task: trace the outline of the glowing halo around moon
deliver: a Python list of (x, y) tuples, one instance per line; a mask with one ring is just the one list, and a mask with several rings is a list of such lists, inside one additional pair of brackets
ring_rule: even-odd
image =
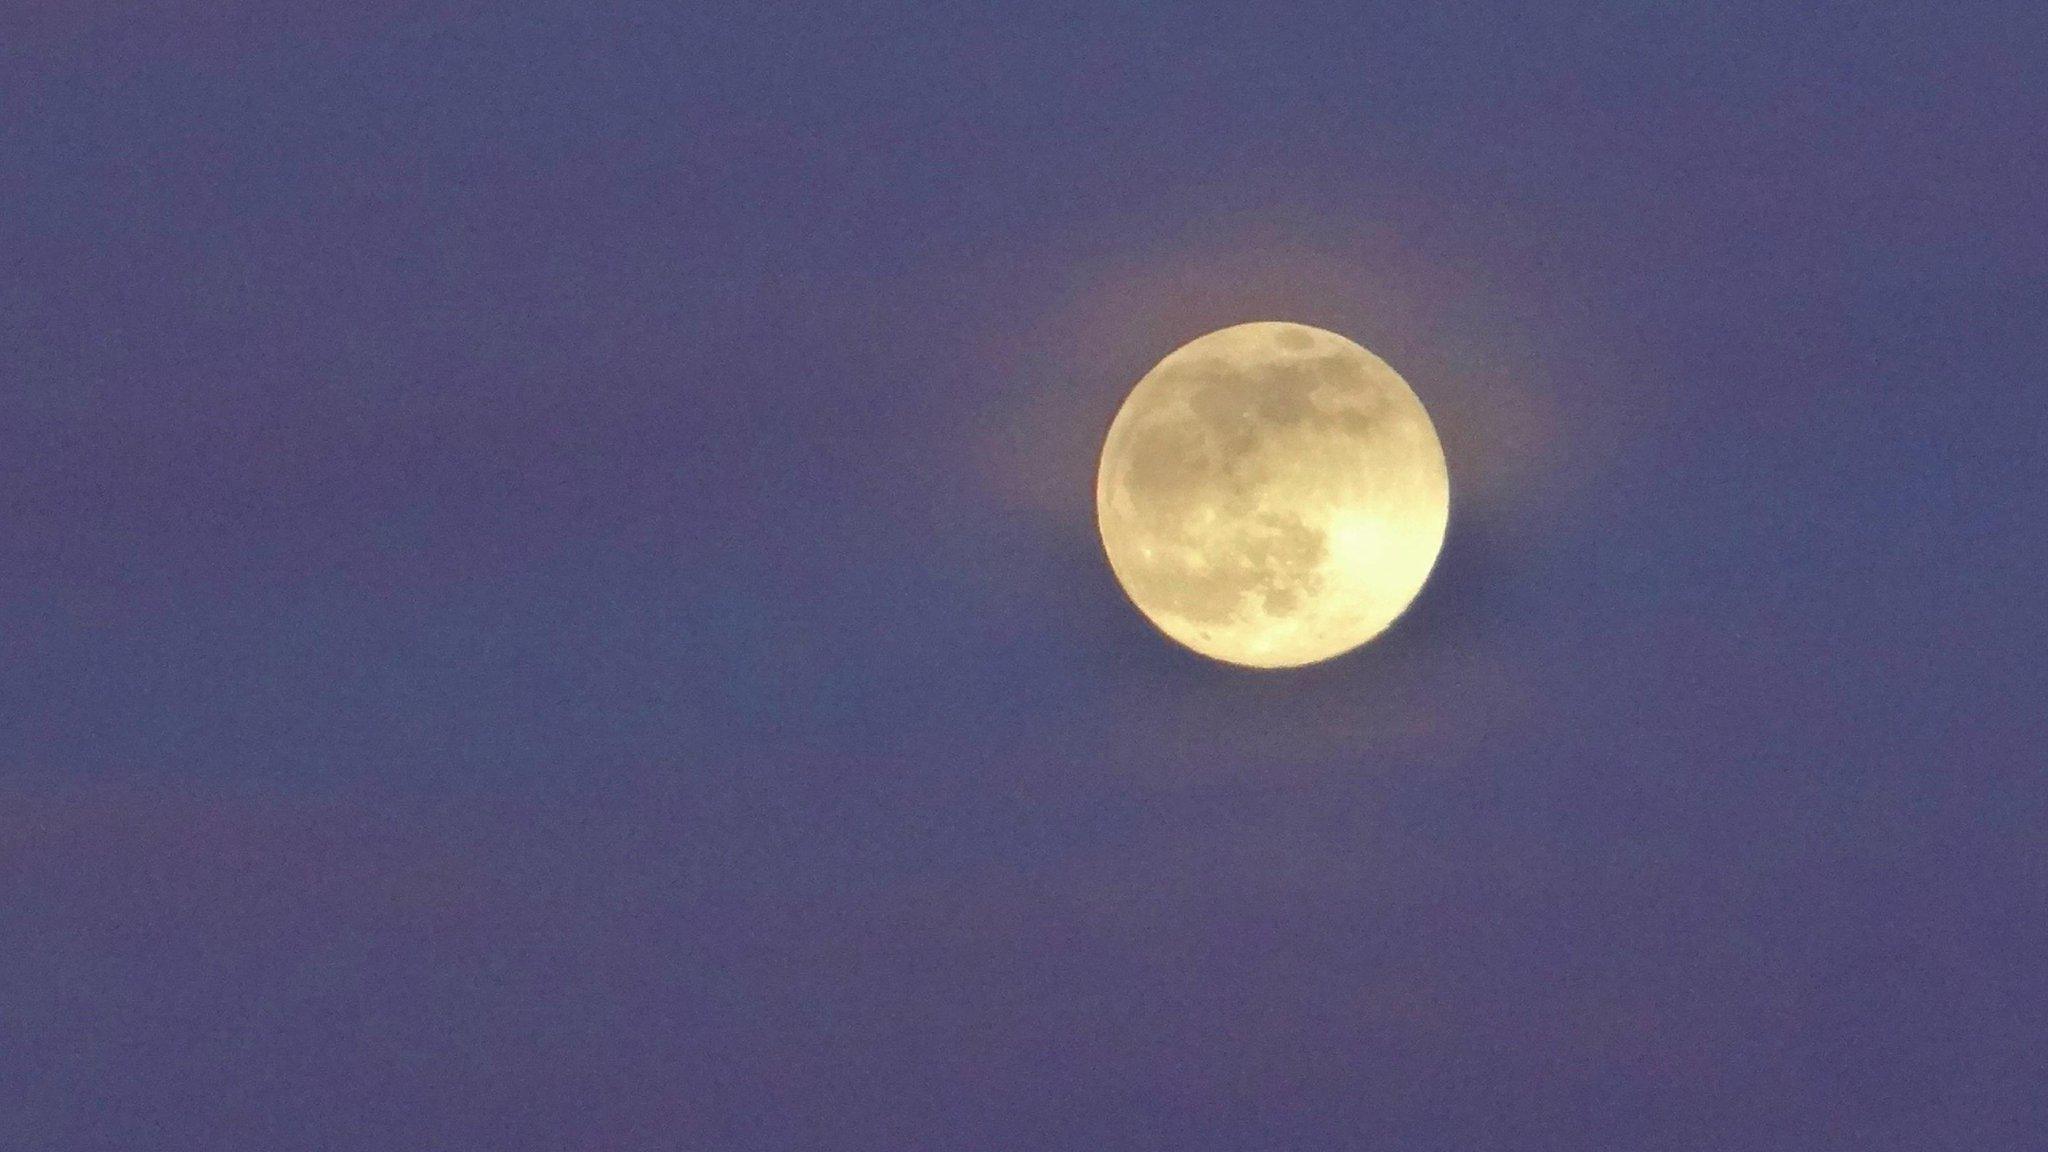
[(1369, 351), (1333, 332), (1294, 323), (1258, 322), (1216, 330), (1173, 351), (1138, 382), (1114, 419), (1103, 447), (1096, 488), (1099, 529), (1113, 571), (1136, 607), (1169, 637), (1205, 656), (1240, 665), (1275, 669), (1314, 663), (1348, 652), (1383, 632), (1419, 593), (1439, 554), (1448, 522), (1449, 484), (1441, 443), (1422, 403), (1400, 375)]

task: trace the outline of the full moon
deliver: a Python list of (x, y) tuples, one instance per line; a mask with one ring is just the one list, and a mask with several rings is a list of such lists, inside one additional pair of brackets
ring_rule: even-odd
[(1113, 571), (1136, 607), (1169, 637), (1206, 656), (1241, 665), (1275, 669), (1315, 663), (1349, 651), (1383, 632), (1419, 593), (1442, 547), (1449, 511), (1448, 472), (1438, 436), (1421, 402), (1402, 377), (1370, 351), (1335, 333), (1294, 323), (1258, 322), (1216, 330), (1173, 351), (1138, 382), (1112, 422), (1102, 453), (1095, 490), (1100, 533)]

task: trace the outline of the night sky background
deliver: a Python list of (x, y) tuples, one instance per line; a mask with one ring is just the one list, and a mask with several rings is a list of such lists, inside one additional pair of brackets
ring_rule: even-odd
[[(0, 1148), (31, 1150), (1503, 1150), (2025, 1150), (2048, 1128), (2048, 462), (2048, 13), (2037, 3), (1552, 3), (1287, 6), (507, 3), (14, 0), (0, 17)], [(1452, 532), (1430, 587), (1382, 640), (1325, 666), (1263, 674), (1207, 662), (1165, 641), (1123, 600), (1094, 535), (1092, 485), (1100, 439), (1127, 389), (1165, 352), (1210, 329), (1261, 318), (1331, 327), (1387, 358), (1432, 409), (1454, 478)]]

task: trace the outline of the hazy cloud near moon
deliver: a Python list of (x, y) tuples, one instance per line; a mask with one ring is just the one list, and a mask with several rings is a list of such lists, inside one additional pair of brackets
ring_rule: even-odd
[(1077, 477), (1091, 478), (1104, 435), (1129, 387), (1165, 353), (1208, 331), (1253, 319), (1282, 316), (1345, 334), (1391, 361), (1424, 398), (1455, 479), (1460, 523), (1470, 514), (1513, 519), (1546, 499), (1548, 491), (1598, 471), (1604, 437), (1602, 412), (1575, 412), (1569, 434), (1559, 415), (1567, 363), (1572, 369), (1571, 391), (1608, 386), (1617, 374), (1605, 341), (1515, 294), (1513, 283), (1496, 275), (1483, 282), (1467, 278), (1456, 254), (1422, 252), (1361, 227), (1355, 215), (1335, 221), (1311, 213), (1298, 229), (1341, 237), (1335, 243), (1310, 245), (1216, 224), (1193, 228), (1202, 239), (1131, 241), (1125, 222), (1108, 231), (1124, 235), (1049, 287), (1042, 309), (1019, 316), (1005, 338), (984, 348), (976, 369), (1009, 379), (975, 417), (974, 468), (990, 496), (1063, 532), (1093, 536), (1090, 504), (1076, 499)]
[[(1111, 696), (1115, 731), (1102, 733), (1106, 762), (1162, 785), (1233, 751), (1311, 770), (1336, 749), (1380, 758), (1422, 745), (1440, 751), (1483, 742), (1502, 724), (1526, 722), (1546, 657), (1514, 613), (1540, 566), (1545, 534), (1607, 466), (1614, 448), (1608, 404), (1624, 376), (1614, 363), (1615, 339), (1587, 328), (1583, 316), (1492, 266), (1482, 281), (1468, 253), (1432, 251), (1371, 228), (1349, 211), (1308, 215), (1284, 234), (1209, 220), (1168, 236), (1150, 235), (1144, 221), (1119, 220), (1045, 274), (1007, 319), (967, 353), (960, 370), (1002, 380), (964, 417), (975, 436), (962, 445), (975, 486), (940, 498), (941, 526), (995, 511), (973, 546), (1029, 550), (984, 571), (992, 604), (1020, 603), (1041, 580), (1058, 581), (1056, 628), (1083, 678), (1074, 690)], [(1162, 355), (1203, 333), (1260, 316), (1288, 316), (1350, 336), (1388, 358), (1425, 399), (1454, 479), (1455, 511), (1434, 573), (1399, 625), (1355, 657), (1299, 670), (1286, 683), (1217, 675), (1215, 667), (1169, 645), (1143, 640), (1148, 628), (1116, 586), (1097, 537), (1092, 489), (1104, 435), (1128, 390)]]

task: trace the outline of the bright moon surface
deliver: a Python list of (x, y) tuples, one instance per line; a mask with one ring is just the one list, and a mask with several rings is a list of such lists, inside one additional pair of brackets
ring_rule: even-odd
[(1097, 475), (1099, 528), (1112, 568), (1136, 607), (1172, 639), (1214, 659), (1262, 668), (1298, 666), (1336, 657), (1382, 633), (1419, 593), (1440, 551), (1448, 522), (1449, 484), (1443, 451), (1427, 412), (1407, 383), (1375, 354), (1335, 333), (1289, 322), (1239, 324), (1201, 337), (1172, 352), (1138, 382), (1111, 424)]

